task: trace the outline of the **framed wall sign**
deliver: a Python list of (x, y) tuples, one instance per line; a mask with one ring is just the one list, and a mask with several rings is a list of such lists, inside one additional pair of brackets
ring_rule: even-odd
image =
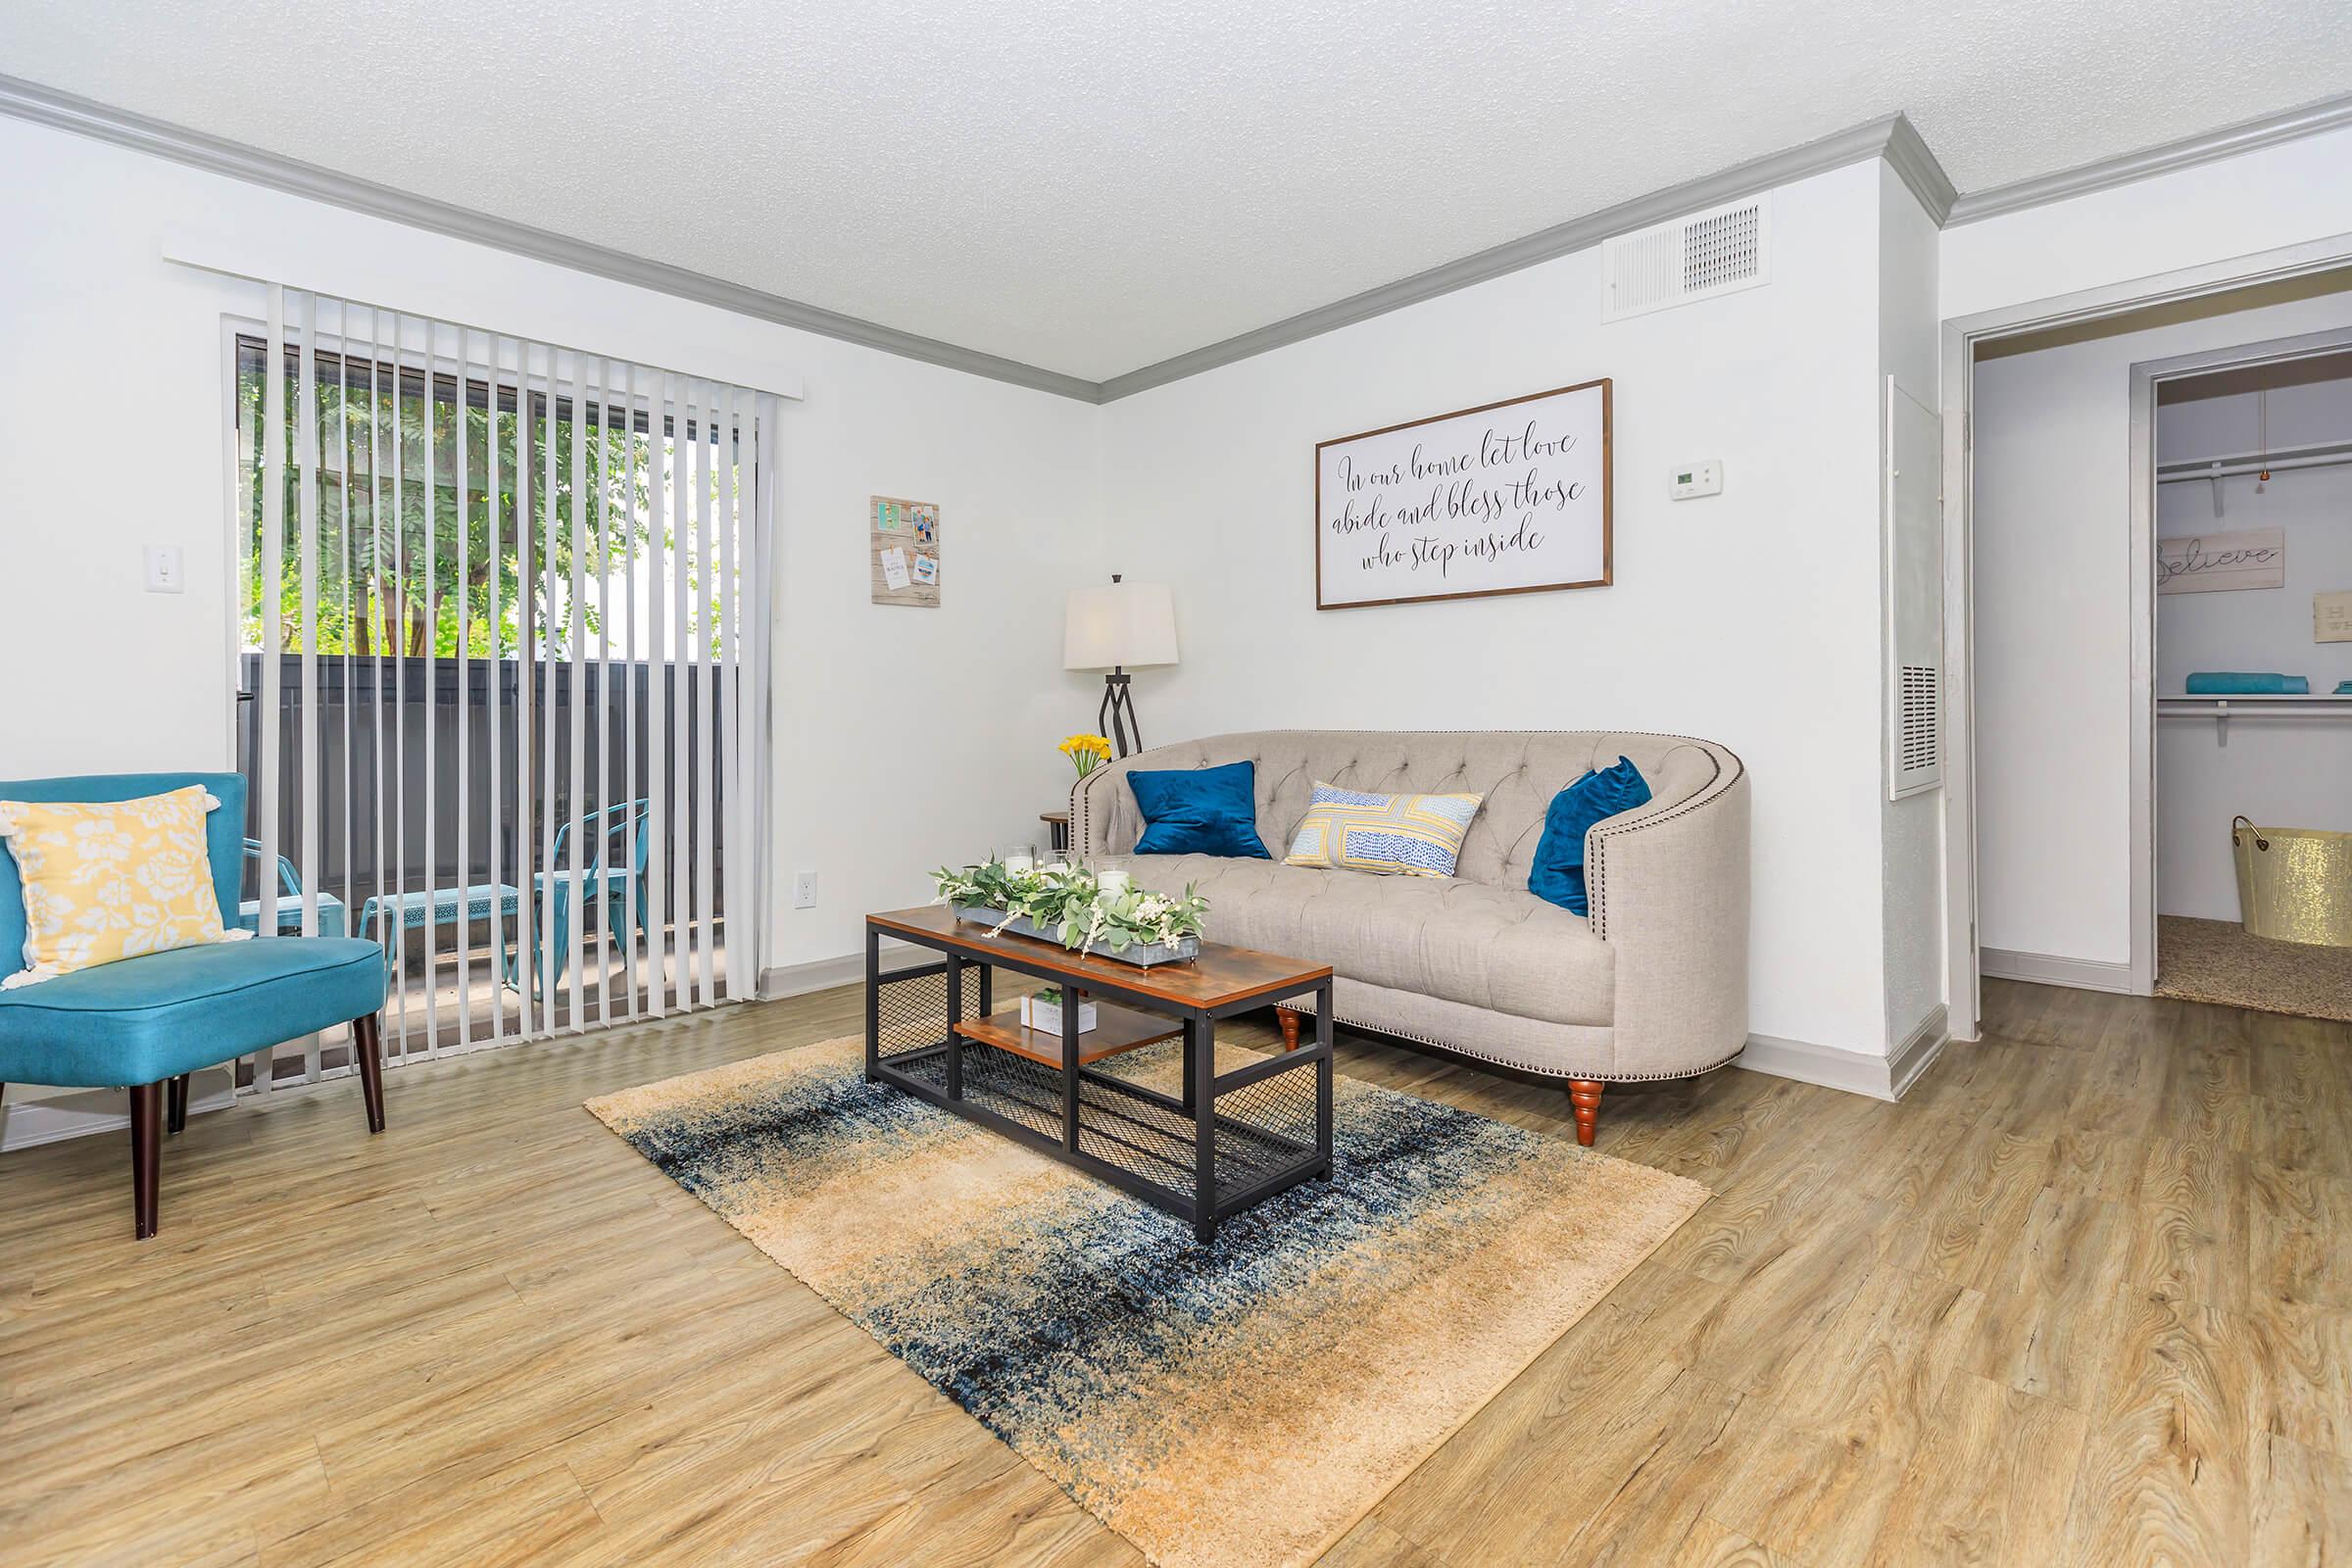
[(1611, 583), (1611, 382), (1605, 378), (1322, 442), (1316, 448), (1315, 514), (1317, 608), (1323, 610), (1602, 586)]
[(2277, 528), (2230, 533), (2216, 533), (2159, 540), (2157, 548), (2158, 593), (2166, 594), (2283, 588), (2284, 580), (2284, 531)]

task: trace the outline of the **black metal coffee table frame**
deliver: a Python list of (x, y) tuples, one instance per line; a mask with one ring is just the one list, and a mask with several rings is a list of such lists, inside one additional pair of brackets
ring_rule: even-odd
[[(1106, 960), (1082, 960), (1049, 944), (939, 918), (928, 910), (868, 918), (865, 937), (865, 1075), (1068, 1164), (1193, 1223), (1198, 1240), (1210, 1241), (1218, 1223), (1301, 1182), (1329, 1178), (1332, 1170), (1332, 978), (1327, 966), (1221, 992), (1215, 983), (1170, 986), (1169, 972), (1194, 966), (1132, 967), (1130, 980)], [(966, 1017), (967, 989), (977, 989), (979, 1018), (992, 1016), (996, 968), (1051, 980), (1073, 1002), (1077, 993), (1166, 1017), (1181, 1031), (1183, 1091), (1176, 1097), (1082, 1062), (1077, 1005), (1064, 1004), (1058, 1067), (965, 1037), (955, 1025)], [(1214, 1071), (1215, 1025), (1220, 1018), (1312, 994), (1314, 1041), (1219, 1074)], [(889, 1050), (884, 1040), (885, 993), (945, 977), (945, 1006), (936, 1037)], [(885, 934), (941, 953), (943, 962), (884, 971), (879, 959)], [(1195, 981), (1213, 975), (1219, 949), (1209, 948)]]

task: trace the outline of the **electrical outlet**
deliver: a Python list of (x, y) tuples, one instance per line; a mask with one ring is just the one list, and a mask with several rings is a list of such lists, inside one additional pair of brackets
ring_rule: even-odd
[(184, 571), (182, 551), (176, 547), (148, 547), (144, 553), (145, 586), (147, 592), (176, 594), (184, 592)]
[(817, 873), (813, 870), (803, 870), (796, 873), (793, 880), (793, 901), (795, 908), (811, 908), (817, 906)]
[(1707, 460), (1679, 466), (1671, 473), (1670, 498), (1677, 500), (1719, 494), (1724, 486), (1721, 460)]

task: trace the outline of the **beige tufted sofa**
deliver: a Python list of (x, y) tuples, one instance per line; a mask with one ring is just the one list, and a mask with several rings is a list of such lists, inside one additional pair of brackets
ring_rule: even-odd
[[(1713, 742), (1646, 733), (1268, 731), (1218, 736), (1151, 750), (1097, 769), (1072, 789), (1072, 844), (1090, 864), (1125, 868), (1140, 886), (1172, 890), (1193, 882), (1209, 899), (1208, 935), (1215, 941), (1332, 963), (1340, 1022), (1570, 1084), (1582, 1142), (1590, 1143), (1605, 1082), (1695, 1075), (1725, 1063), (1741, 1051), (1747, 1031), (1748, 785), (1740, 760)], [(1454, 878), (1380, 876), (1281, 864), (1316, 781), (1368, 792), (1477, 792), (1485, 798), (1465, 839)], [(1143, 825), (1125, 775), (1135, 768), (1191, 768), (1247, 760), (1254, 763), (1257, 829), (1273, 859), (1132, 855)], [(1632, 759), (1654, 792), (1650, 805), (1598, 823), (1587, 837), (1589, 921), (1527, 892), (1529, 869), (1552, 796), (1591, 767), (1607, 767), (1621, 756)]]

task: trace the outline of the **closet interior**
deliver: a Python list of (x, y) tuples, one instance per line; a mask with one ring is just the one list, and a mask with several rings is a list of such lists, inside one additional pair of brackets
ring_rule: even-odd
[(2352, 1018), (2352, 350), (2224, 369), (2160, 382), (2156, 405), (2155, 822), (2158, 993), (2312, 1017)]

